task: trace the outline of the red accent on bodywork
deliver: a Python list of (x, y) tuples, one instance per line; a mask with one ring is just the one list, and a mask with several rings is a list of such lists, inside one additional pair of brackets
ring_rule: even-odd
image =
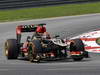
[(24, 52), (28, 52), (28, 42), (26, 42), (22, 45), (24, 46), (20, 49)]
[(26, 53), (27, 51), (28, 53), (28, 49), (26, 48), (22, 48), (22, 50), (21, 48), (22, 52)]
[(84, 48), (87, 49), (95, 49), (100, 48), (100, 47), (94, 47), (88, 46)]
[(81, 54), (81, 52), (79, 51), (74, 51), (70, 52), (70, 54)]
[(94, 52), (100, 52), (100, 50), (90, 49), (85, 51)]
[[(86, 52), (87, 51), (94, 52), (100, 52), (100, 47), (94, 47), (89, 46), (85, 47)], [(98, 49), (99, 49), (99, 50), (98, 51)]]
[(21, 34), (21, 30), (22, 26), (21, 24), (20, 26), (16, 27), (16, 34)]
[(96, 41), (97, 38), (81, 38), (81, 40), (86, 41)]

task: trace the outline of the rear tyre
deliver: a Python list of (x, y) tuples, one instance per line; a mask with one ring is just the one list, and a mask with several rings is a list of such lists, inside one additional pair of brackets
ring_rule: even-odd
[(5, 43), (4, 50), (5, 48), (5, 54), (7, 58), (8, 59), (17, 59), (19, 51), (18, 52), (18, 47), (16, 39), (8, 39)]
[[(81, 39), (73, 39), (73, 43), (72, 41), (70, 45), (70, 49), (71, 53), (73, 51), (79, 51), (84, 52), (85, 51), (84, 46), (84, 45)], [(84, 57), (82, 54), (80, 55), (72, 55), (72, 59), (75, 61), (81, 61)]]

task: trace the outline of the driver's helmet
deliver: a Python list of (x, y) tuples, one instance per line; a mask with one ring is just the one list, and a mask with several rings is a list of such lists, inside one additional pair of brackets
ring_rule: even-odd
[(36, 30), (36, 32), (41, 33), (42, 33), (46, 32), (46, 28), (43, 26), (38, 26)]
[(49, 33), (48, 32), (44, 32), (42, 36), (44, 39), (50, 39), (51, 38)]

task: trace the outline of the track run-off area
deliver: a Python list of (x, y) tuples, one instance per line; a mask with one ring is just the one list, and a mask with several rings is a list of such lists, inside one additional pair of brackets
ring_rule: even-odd
[(7, 39), (12, 38), (16, 38), (16, 30), (15, 30), (17, 25), (20, 25), (25, 24), (25, 25), (29, 24), (33, 24), (46, 23), (47, 31), (51, 33), (52, 34), (58, 34), (62, 37), (67, 37), (67, 38), (76, 36), (89, 31), (100, 28), (100, 14), (86, 14), (88, 15), (71, 16), (62, 17), (52, 18), (41, 19), (31, 20), (24, 21), (10, 22), (0, 23), (0, 75), (100, 75), (100, 54), (90, 53), (90, 58), (86, 59), (81, 60), (83, 61), (77, 62), (72, 61), (74, 60), (69, 59), (57, 61), (47, 61), (40, 63), (31, 63), (28, 61), (23, 59), (15, 60), (7, 60), (5, 56), (4, 55), (4, 43), (6, 40)]

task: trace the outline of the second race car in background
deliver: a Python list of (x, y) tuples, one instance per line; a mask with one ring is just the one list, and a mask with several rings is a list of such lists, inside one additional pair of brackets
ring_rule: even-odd
[(86, 51), (96, 53), (100, 53), (100, 29), (97, 29), (86, 33), (84, 33), (78, 36), (74, 37), (73, 38), (73, 39), (78, 38), (79, 38), (83, 41), (85, 48)]

